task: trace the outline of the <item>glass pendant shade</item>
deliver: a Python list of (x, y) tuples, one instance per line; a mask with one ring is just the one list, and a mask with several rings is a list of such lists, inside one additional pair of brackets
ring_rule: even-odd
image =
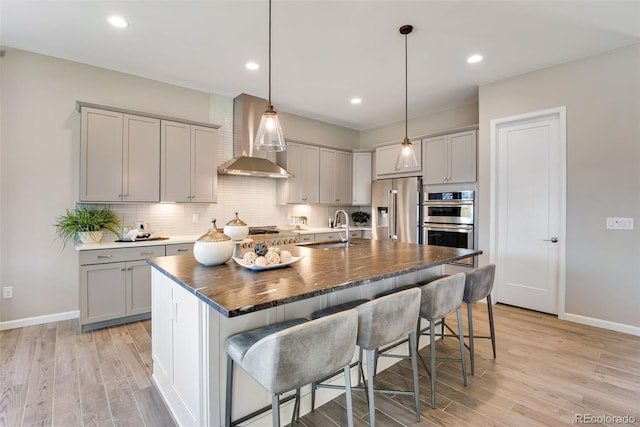
[(413, 145), (407, 137), (403, 142), (400, 147), (400, 151), (397, 159), (395, 169), (398, 170), (417, 168), (418, 164)]
[(270, 104), (267, 109), (262, 115), (256, 136), (254, 142), (254, 149), (261, 151), (272, 151), (276, 152), (286, 150), (286, 145), (283, 134), (278, 115)]

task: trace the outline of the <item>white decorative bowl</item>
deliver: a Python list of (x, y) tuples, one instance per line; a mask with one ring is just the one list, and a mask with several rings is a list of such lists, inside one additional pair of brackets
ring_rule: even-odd
[(206, 266), (213, 266), (223, 264), (231, 258), (233, 253), (234, 245), (230, 239), (225, 241), (217, 241), (213, 242), (205, 241), (196, 241), (194, 245), (193, 253), (196, 260), (200, 263)]

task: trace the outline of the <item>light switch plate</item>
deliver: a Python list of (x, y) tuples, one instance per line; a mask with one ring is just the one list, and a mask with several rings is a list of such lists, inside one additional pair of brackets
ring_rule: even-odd
[(607, 217), (606, 222), (606, 229), (629, 230), (634, 230), (634, 218), (617, 218)]

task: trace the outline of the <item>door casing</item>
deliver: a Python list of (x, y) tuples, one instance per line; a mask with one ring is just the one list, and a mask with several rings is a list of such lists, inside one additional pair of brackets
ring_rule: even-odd
[[(567, 164), (566, 111), (566, 105), (554, 108), (530, 112), (522, 114), (490, 120), (490, 191), (489, 240), (489, 263), (495, 263), (497, 255), (498, 229), (497, 217), (498, 197), (498, 129), (502, 126), (526, 120), (532, 120), (552, 116), (557, 116), (559, 120), (559, 130), (558, 141), (560, 153), (560, 217), (558, 238), (559, 250), (558, 269), (558, 319), (565, 319), (566, 267), (566, 186)], [(500, 266), (496, 264), (496, 282), (500, 274)], [(494, 295), (493, 301), (499, 300), (499, 295)], [(493, 293), (499, 292), (495, 286)]]

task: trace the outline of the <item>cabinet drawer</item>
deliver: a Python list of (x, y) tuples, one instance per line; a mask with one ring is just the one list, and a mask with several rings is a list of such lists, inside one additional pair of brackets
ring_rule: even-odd
[(193, 249), (194, 243), (188, 243), (186, 244), (180, 244), (166, 245), (166, 256), (179, 255), (189, 254), (193, 253)]
[(362, 237), (362, 233), (359, 229), (358, 231), (350, 231), (349, 237), (352, 238), (360, 238)]
[[(316, 234), (315, 237), (315, 242), (339, 241), (341, 238), (340, 234), (337, 232), (333, 232), (329, 233), (324, 233)], [(343, 237), (345, 233), (343, 231)]]
[(299, 237), (299, 242), (302, 243), (306, 243), (315, 242), (315, 235), (313, 234), (300, 234)]
[(133, 247), (118, 249), (105, 249), (82, 251), (79, 253), (80, 265), (98, 264), (136, 260), (143, 260), (165, 255), (165, 245), (158, 245), (156, 246), (149, 246)]

